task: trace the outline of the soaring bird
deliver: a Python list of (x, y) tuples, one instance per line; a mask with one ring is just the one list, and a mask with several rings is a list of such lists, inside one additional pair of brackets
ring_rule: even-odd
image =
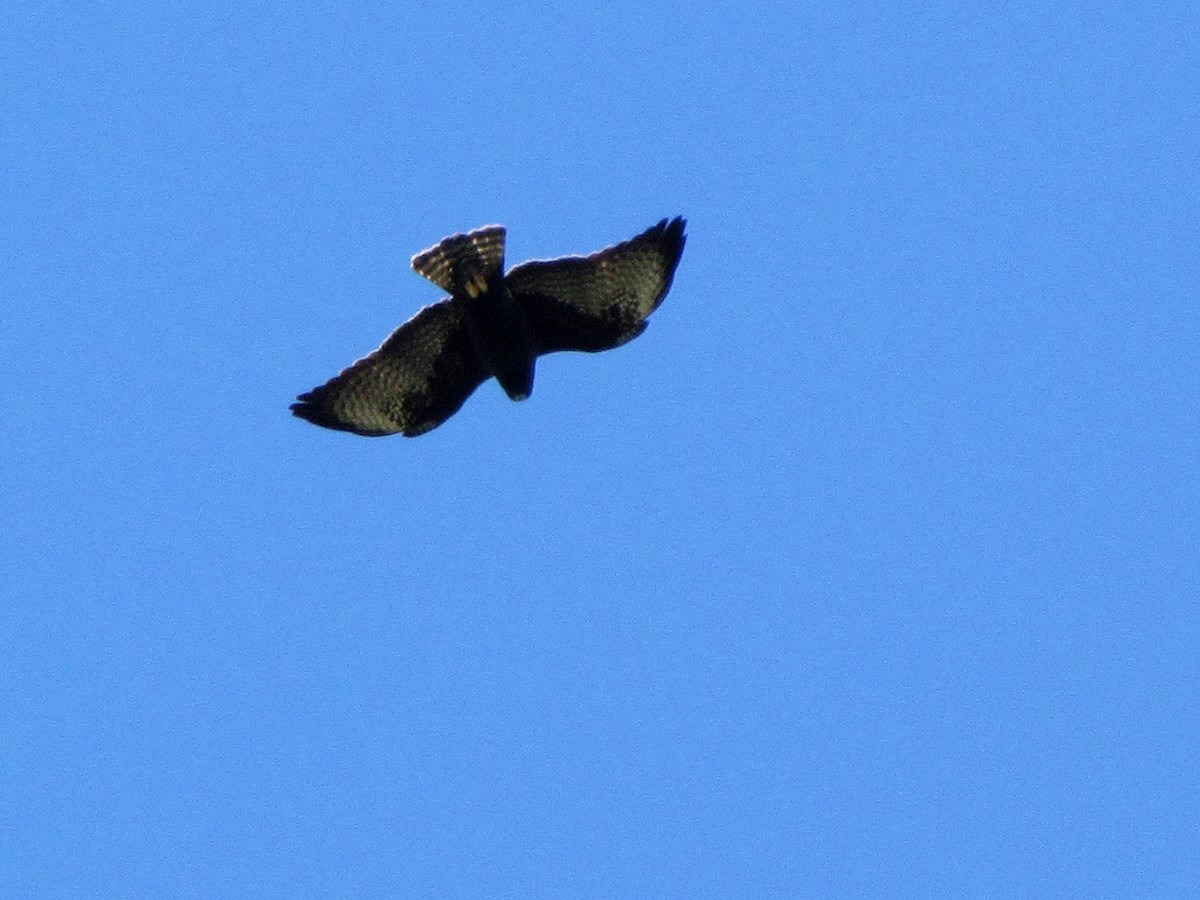
[(322, 426), (368, 436), (400, 433), (412, 437), (428, 432), (452, 416), (483, 381), (494, 376), (512, 401), (524, 400), (531, 394), (537, 356), (563, 350), (596, 352), (621, 346), (645, 331), (648, 316), (660, 305), (670, 286), (686, 240), (683, 218), (665, 219), (638, 236), (584, 257), (573, 256), (525, 262), (504, 273), (506, 228), (497, 224), (449, 237), (412, 258), (413, 269), (451, 295), (420, 310), (374, 350), (323, 385), (299, 396), (290, 409), (295, 415)]

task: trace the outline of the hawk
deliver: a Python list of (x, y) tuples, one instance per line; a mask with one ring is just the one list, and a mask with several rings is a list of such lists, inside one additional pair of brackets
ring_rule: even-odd
[(321, 426), (372, 437), (398, 433), (412, 437), (428, 432), (452, 416), (483, 381), (494, 376), (512, 401), (526, 400), (532, 390), (537, 356), (564, 350), (596, 352), (621, 346), (645, 331), (648, 316), (660, 305), (670, 286), (685, 243), (684, 219), (663, 220), (636, 237), (587, 256), (528, 261), (504, 273), (505, 227), (494, 225), (449, 237), (412, 258), (413, 269), (451, 295), (420, 310), (373, 351), (323, 385), (299, 396), (290, 409), (295, 415)]

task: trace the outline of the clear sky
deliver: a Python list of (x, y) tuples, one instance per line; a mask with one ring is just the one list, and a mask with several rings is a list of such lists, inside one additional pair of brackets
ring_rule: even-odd
[[(7, 897), (1181, 897), (1200, 893), (1200, 313), (1200, 13), (1194, 3), (543, 3), (266, 5), (206, 2), (10, 4), (0, 34), (0, 407), (0, 895)], [(287, 404), (365, 352), (440, 292), (408, 269), (410, 256), (453, 232), (504, 222), (510, 262), (595, 251), (675, 214), (689, 219), (689, 239), (672, 291), (641, 338), (612, 353), (544, 358), (531, 399), (515, 405), (490, 381), (446, 425), (420, 438), (361, 439), (294, 420)]]

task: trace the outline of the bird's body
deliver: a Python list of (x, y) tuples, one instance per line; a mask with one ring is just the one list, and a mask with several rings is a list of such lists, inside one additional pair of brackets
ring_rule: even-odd
[[(535, 336), (524, 310), (517, 304), (507, 286), (503, 271), (504, 231), (498, 226), (491, 226), (466, 235), (449, 238), (413, 259), (414, 269), (452, 292), (450, 301), (462, 316), (473, 348), (486, 371), (495, 376), (509, 397), (515, 401), (524, 400), (531, 394), (537, 353)], [(498, 230), (501, 240), (484, 242), (483, 238), (493, 238)]]
[(523, 309), (515, 302), (502, 280), (489, 288), (486, 293), (476, 298), (452, 298), (460, 306), (475, 350), (487, 370), (491, 372), (511, 399), (518, 402), (531, 396), (537, 355), (534, 334)]
[(647, 316), (660, 304), (669, 288), (685, 242), (683, 219), (664, 220), (632, 240), (588, 256), (527, 262), (504, 274), (505, 228), (496, 225), (449, 237), (413, 258), (413, 269), (451, 294), (448, 298), (423, 309), (397, 330), (378, 349), (320, 387), (300, 396), (291, 411), (321, 426), (373, 436), (400, 432), (411, 437), (431, 430), (455, 412), (482, 381), (494, 376), (511, 399), (524, 400), (532, 390), (537, 355), (563, 350), (599, 351), (621, 345), (644, 331)]

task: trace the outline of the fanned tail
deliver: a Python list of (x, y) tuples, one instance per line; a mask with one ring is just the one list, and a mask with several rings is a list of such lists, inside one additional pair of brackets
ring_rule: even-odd
[(491, 225), (463, 234), (456, 234), (446, 238), (433, 247), (414, 256), (411, 265), (416, 272), (450, 293), (460, 293), (473, 285), (492, 281), (503, 274), (506, 229), (499, 225)]

